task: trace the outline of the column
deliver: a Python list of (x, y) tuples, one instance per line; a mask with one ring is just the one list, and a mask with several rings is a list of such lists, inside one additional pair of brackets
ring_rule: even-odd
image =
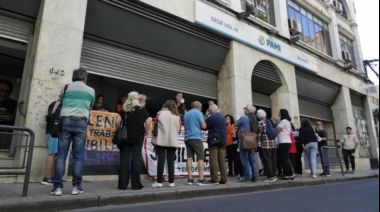
[[(79, 68), (83, 38), (85, 19), (87, 4), (87, 0), (57, 0), (51, 1), (47, 0), (43, 0), (35, 26), (35, 31), (28, 69), (32, 73), (28, 77), (29, 92), (30, 92), (27, 108), (27, 116), (25, 122), (25, 127), (29, 127), (35, 132), (36, 136), (31, 177), (31, 182), (37, 182), (41, 180), (45, 172), (45, 163), (47, 155), (47, 140), (45, 130), (45, 118), (49, 104), (53, 101), (57, 99), (63, 86), (71, 82), (73, 70)], [(64, 75), (50, 73), (51, 68), (67, 71)]]
[(351, 26), (352, 30), (356, 36), (356, 38), (353, 42), (354, 48), (354, 54), (353, 60), (355, 60), (357, 65), (357, 71), (361, 72), (365, 72), (364, 65), (363, 63), (364, 59), (361, 43), (360, 34), (358, 28), (358, 24), (353, 22), (351, 22)]
[(287, 1), (282, 1), (274, 0), (273, 3), (274, 3), (274, 7), (276, 22), (276, 27), (280, 32), (281, 35), (287, 38), (290, 38), (290, 34), (288, 20)]
[(368, 96), (364, 98), (364, 108), (366, 113), (366, 117), (368, 129), (369, 136), (371, 149), (371, 159), (378, 159), (378, 155), (377, 150), (378, 147), (377, 142), (377, 136), (375, 122), (376, 121), (373, 114), (373, 110), (371, 106), (371, 101), (369, 96)]
[(339, 60), (341, 63), (342, 66), (344, 63), (342, 54), (342, 50), (340, 40), (338, 24), (337, 20), (337, 16), (334, 4), (332, 3), (328, 3), (329, 7), (328, 8), (328, 13), (332, 20), (330, 24), (329, 25), (330, 37), (333, 54), (334, 59)]
[(353, 127), (355, 126), (355, 122), (354, 117), (349, 88), (343, 86), (341, 91), (335, 102), (335, 103), (332, 107), (333, 114), (334, 118), (334, 122), (336, 133), (338, 139), (342, 138), (342, 136), (346, 134), (346, 129), (348, 126)]

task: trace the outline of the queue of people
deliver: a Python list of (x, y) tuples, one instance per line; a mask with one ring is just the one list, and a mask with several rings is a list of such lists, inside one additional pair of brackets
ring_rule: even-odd
[[(155, 130), (152, 141), (158, 157), (157, 180), (151, 187), (162, 188), (164, 180), (163, 176), (166, 163), (169, 177), (169, 187), (175, 187), (175, 169), (174, 160), (178, 144), (178, 140), (182, 124), (185, 128), (185, 143), (187, 151), (187, 157), (188, 185), (208, 186), (213, 185), (228, 184), (228, 178), (238, 177), (240, 183), (258, 183), (259, 167), (263, 167), (267, 183), (274, 183), (280, 180), (292, 181), (298, 175), (302, 175), (302, 153), (305, 153), (313, 178), (318, 178), (316, 171), (317, 167), (317, 154), (323, 152), (328, 140), (327, 132), (323, 128), (322, 122), (317, 122), (317, 127), (313, 127), (310, 119), (304, 119), (299, 130), (295, 129), (289, 112), (285, 109), (281, 109), (277, 117), (268, 118), (265, 110), (257, 110), (255, 106), (249, 105), (243, 108), (245, 114), (235, 122), (234, 117), (230, 115), (222, 116), (221, 112), (214, 102), (210, 100), (207, 116), (202, 113), (202, 104), (197, 101), (191, 103), (191, 111), (187, 110), (182, 93), (177, 93), (175, 99), (166, 101), (154, 120)], [(87, 130), (87, 125), (90, 109), (110, 112), (110, 108), (104, 104), (104, 96), (98, 96), (95, 100), (95, 90), (86, 85), (88, 73), (83, 69), (78, 69), (73, 72), (73, 83), (62, 89), (60, 100), (52, 103), (49, 107), (46, 133), (48, 137), (49, 155), (47, 159), (45, 177), (41, 183), (45, 185), (53, 185), (52, 195), (61, 196), (67, 157), (71, 146), (73, 155), (73, 186), (72, 195), (84, 194), (82, 186), (82, 176), (84, 161)], [(141, 182), (140, 173), (140, 161), (142, 154), (143, 142), (149, 131), (152, 124), (152, 120), (146, 108), (146, 96), (132, 91), (127, 97), (122, 99), (122, 103), (116, 122), (116, 127), (126, 127), (128, 136), (117, 145), (120, 151), (120, 164), (118, 190), (126, 190), (131, 182), (131, 190), (140, 190), (144, 188)], [(352, 129), (348, 126), (347, 133), (342, 139), (344, 160), (347, 169), (346, 173), (355, 173), (355, 153), (360, 140), (352, 133)], [(205, 149), (203, 143), (202, 131), (208, 131), (208, 139), (211, 180), (207, 180), (204, 175), (205, 163)], [(51, 122), (49, 118), (58, 112), (60, 117), (58, 137), (53, 139)], [(199, 179), (196, 183), (193, 177), (194, 170), (192, 165), (196, 158), (198, 166)], [(322, 176), (330, 176), (329, 161), (321, 161), (326, 169)], [(260, 145), (261, 157), (258, 157), (258, 149)], [(228, 170), (226, 162), (226, 154), (228, 159)], [(351, 161), (351, 172), (349, 158)]]

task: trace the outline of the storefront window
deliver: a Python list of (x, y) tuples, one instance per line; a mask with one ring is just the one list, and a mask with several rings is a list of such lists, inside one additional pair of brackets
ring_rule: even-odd
[(299, 36), (302, 41), (311, 46), (326, 54), (332, 56), (332, 51), (331, 47), (330, 34), (329, 30), (328, 25), (312, 14), (291, 0), (288, 0), (288, 14), (289, 18), (295, 19), (301, 24), (302, 28), (302, 34)]
[(276, 23), (274, 11), (274, 7), (273, 0), (242, 0), (242, 9), (245, 10), (246, 10), (246, 4), (249, 3), (255, 5), (256, 8), (256, 12), (255, 16), (260, 19), (274, 26), (276, 25)]
[(340, 38), (342, 50), (345, 51), (349, 51), (351, 55), (352, 59), (352, 65), (355, 70), (357, 70), (357, 64), (355, 58), (355, 54), (353, 45), (353, 41), (348, 38), (345, 36), (341, 34), (340, 33)]

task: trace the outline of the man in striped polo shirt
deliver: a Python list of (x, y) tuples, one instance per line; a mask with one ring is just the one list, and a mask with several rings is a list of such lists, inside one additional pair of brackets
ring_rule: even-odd
[(63, 183), (62, 179), (65, 173), (66, 161), (71, 143), (72, 141), (72, 150), (74, 163), (73, 164), (73, 188), (72, 195), (84, 194), (82, 187), (82, 173), (84, 162), (84, 158), (86, 142), (87, 126), (90, 107), (94, 105), (95, 101), (95, 90), (86, 85), (88, 74), (86, 70), (82, 69), (74, 70), (73, 77), (73, 83), (67, 87), (66, 93), (63, 88), (61, 95), (61, 100), (62, 104), (60, 125), (59, 134), (59, 140), (54, 181), (54, 188), (50, 193), (57, 196), (62, 196)]

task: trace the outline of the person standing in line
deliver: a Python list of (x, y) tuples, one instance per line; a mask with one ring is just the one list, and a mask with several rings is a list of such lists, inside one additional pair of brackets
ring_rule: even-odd
[(119, 113), (123, 110), (123, 106), (128, 98), (129, 97), (122, 97), (121, 101), (119, 103), (118, 101), (117, 109), (118, 114)]
[[(279, 144), (278, 137), (276, 137), (275, 142), (276, 142), (277, 154), (277, 178), (280, 179), (283, 177), (283, 170), (281, 165), (280, 156), (279, 158), (280, 153)], [(275, 116), (271, 118), (272, 122), (276, 128), (276, 130), (278, 125), (281, 121), (281, 118), (276, 116)]]
[(130, 177), (130, 155), (132, 154), (131, 182), (132, 190), (141, 190), (145, 187), (141, 184), (140, 171), (140, 163), (142, 155), (142, 149), (144, 142), (145, 135), (147, 134), (151, 125), (151, 119), (148, 112), (145, 108), (140, 105), (138, 98), (139, 94), (136, 92), (132, 92), (128, 94), (128, 98), (123, 106), (123, 110), (119, 114), (116, 121), (116, 126), (119, 127), (123, 121), (126, 126), (128, 135), (128, 139), (118, 146), (120, 150), (120, 164), (119, 177), (118, 190), (126, 190), (128, 186)]
[[(210, 161), (211, 179), (210, 183), (217, 185), (221, 184), (223, 185), (228, 184), (227, 170), (225, 157), (226, 151), (226, 144), (227, 130), (225, 118), (220, 114), (218, 106), (214, 104), (210, 106), (210, 115), (206, 122), (207, 128), (209, 132), (209, 139), (211, 134), (216, 133), (221, 133), (221, 143), (217, 146), (212, 146), (209, 142)], [(221, 179), (219, 182), (219, 169), (221, 175)]]
[(300, 141), (299, 134), (299, 130), (297, 130), (293, 132), (295, 138), (296, 144), (297, 153), (296, 158), (296, 165), (295, 169), (296, 175), (302, 176), (303, 174), (303, 164), (302, 160), (304, 149), (302, 142)]
[(291, 167), (289, 152), (292, 143), (290, 135), (291, 131), (291, 118), (288, 111), (285, 109), (281, 109), (279, 115), (281, 119), (281, 121), (277, 127), (278, 136), (279, 148), (279, 153), (281, 153), (277, 156), (280, 158), (280, 162), (283, 169), (283, 173), (284, 175), (281, 180), (294, 180), (294, 178)]
[(202, 130), (207, 128), (202, 112), (202, 104), (197, 101), (192, 103), (193, 109), (186, 113), (184, 117), (185, 135), (185, 143), (187, 151), (187, 168), (189, 177), (188, 181), (188, 185), (194, 185), (193, 175), (192, 177), (193, 171), (192, 167), (193, 163), (194, 154), (196, 154), (198, 162), (199, 178), (197, 185), (200, 186), (211, 186), (210, 182), (204, 178), (204, 166), (205, 152), (203, 142)]
[(105, 104), (104, 103), (104, 97), (101, 95), (100, 94), (97, 98), (96, 103), (92, 108), (92, 110), (97, 111), (107, 112), (111, 112), (111, 109)]
[(142, 107), (146, 107), (147, 101), (147, 96), (143, 94), (140, 94), (139, 96), (139, 100), (140, 104)]
[[(321, 136), (322, 140), (318, 145), (319, 153), (321, 159), (322, 165), (323, 166), (325, 171), (321, 174), (319, 175), (322, 176), (331, 177), (331, 175), (329, 163), (328, 150), (323, 150), (323, 146), (324, 147), (328, 146), (328, 133), (324, 130), (323, 125), (324, 124), (320, 121), (319, 120), (316, 124), (317, 126), (317, 132), (320, 138)], [(325, 162), (322, 156), (322, 150), (325, 157)]]
[(292, 167), (292, 170), (295, 177), (296, 175), (295, 171), (297, 168), (296, 160), (297, 156), (297, 151), (296, 142), (294, 134), (295, 130), (296, 131), (295, 127), (291, 122), (291, 130), (292, 128), (291, 135), (291, 140), (292, 142), (289, 153), (290, 153), (290, 159)]
[[(345, 161), (346, 169), (346, 174), (351, 174), (349, 173), (355, 174), (356, 166), (355, 157), (356, 151), (359, 146), (359, 138), (355, 135), (352, 133), (352, 129), (351, 127), (347, 127), (347, 135), (344, 135), (341, 140), (343, 147), (342, 152), (343, 150), (344, 163)], [(352, 168), (352, 172), (350, 172), (349, 160), (350, 158)]]
[(229, 171), (228, 172), (228, 177), (233, 177), (238, 173), (237, 164), (237, 146), (238, 145), (234, 144), (233, 137), (235, 128), (234, 130), (234, 127), (235, 121), (233, 116), (231, 115), (227, 115), (225, 118), (227, 125), (227, 139), (226, 150), (227, 154)]
[(299, 131), (299, 137), (304, 147), (305, 152), (307, 157), (311, 172), (312, 178), (316, 179), (318, 178), (316, 174), (317, 165), (317, 161), (318, 143), (317, 137), (316, 137), (314, 128), (313, 128), (310, 120), (309, 119), (305, 119), (302, 121), (302, 125)]
[(165, 165), (165, 155), (167, 162), (169, 177), (169, 187), (171, 188), (175, 187), (174, 179), (175, 171), (175, 154), (178, 148), (178, 137), (181, 132), (181, 121), (174, 101), (169, 100), (163, 105), (163, 109), (159, 112), (155, 121), (158, 125), (157, 136), (153, 136), (152, 142), (155, 146), (156, 151), (158, 159), (157, 176), (157, 182), (151, 186), (154, 188), (162, 188), (164, 179), (163, 178), (164, 169)]
[[(240, 155), (242, 162), (244, 170), (244, 180), (238, 182), (243, 183), (249, 183), (254, 182), (255, 184), (258, 180), (258, 172), (255, 155), (257, 155), (256, 154), (255, 150), (244, 150), (241, 144), (239, 148), (240, 150)], [(239, 139), (241, 140), (242, 133), (243, 131), (254, 132), (257, 134), (259, 133), (257, 117), (253, 114), (256, 112), (256, 108), (252, 105), (248, 105), (244, 108), (244, 112), (245, 116), (242, 117), (236, 122), (235, 127), (239, 128), (240, 129), (238, 135)]]
[(66, 93), (62, 88), (61, 97), (62, 106), (61, 113), (61, 117), (59, 131), (59, 138), (57, 156), (55, 167), (54, 188), (51, 192), (52, 195), (58, 196), (62, 196), (63, 181), (62, 179), (65, 173), (66, 165), (66, 160), (71, 146), (72, 147), (73, 161), (73, 181), (72, 183), (73, 187), (72, 194), (76, 195), (85, 193), (82, 187), (82, 174), (84, 163), (84, 158), (86, 147), (87, 126), (89, 115), (89, 108), (95, 104), (95, 90), (86, 85), (88, 75), (87, 71), (81, 68), (74, 71), (72, 79), (73, 83), (67, 87)]
[(235, 165), (236, 169), (235, 173), (237, 176), (239, 181), (242, 180), (244, 180), (244, 167), (243, 169), (242, 161), (240, 155), (240, 140), (238, 136), (240, 130), (234, 127), (233, 135), (232, 139), (234, 143), (235, 146), (236, 144), (236, 160), (237, 158)]
[(60, 101), (55, 101), (49, 105), (48, 112), (46, 119), (47, 124), (46, 125), (46, 132), (48, 144), (48, 156), (46, 161), (45, 170), (45, 176), (43, 180), (41, 182), (42, 185), (53, 185), (54, 183), (55, 163), (57, 155), (58, 147), (58, 138), (53, 138), (51, 134), (52, 128), (53, 125), (50, 123), (54, 122), (53, 113), (57, 112), (58, 113), (60, 111), (55, 111), (59, 108)]
[(277, 165), (277, 148), (275, 140), (269, 138), (267, 134), (267, 121), (266, 117), (267, 115), (265, 111), (263, 110), (258, 110), (257, 114), (260, 121), (259, 122), (259, 128), (260, 132), (259, 135), (262, 146), (263, 161), (266, 175), (267, 175), (267, 180), (264, 181), (268, 183), (273, 183), (278, 181), (278, 178), (276, 177)]

